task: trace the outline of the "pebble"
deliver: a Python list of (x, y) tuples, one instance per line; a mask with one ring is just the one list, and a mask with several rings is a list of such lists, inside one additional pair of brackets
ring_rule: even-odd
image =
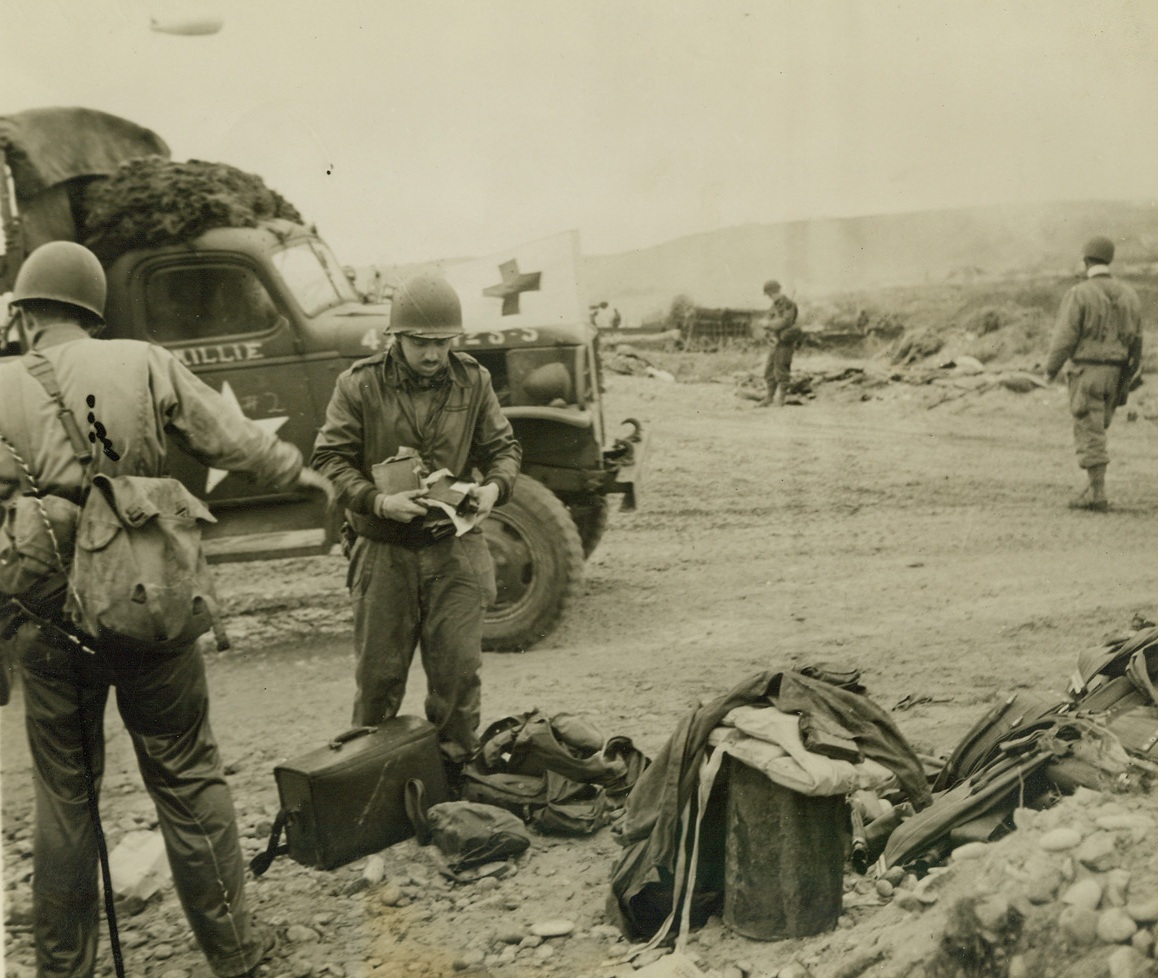
[(379, 900), (384, 906), (391, 907), (397, 906), (405, 899), (400, 888), (392, 883), (387, 883), (381, 890), (379, 894)]
[(1130, 881), (1130, 871), (1120, 868), (1112, 870), (1105, 874), (1104, 881), (1105, 885), (1103, 897), (1106, 904), (1112, 906), (1124, 906), (1127, 901), (1127, 893)]
[(1050, 852), (1058, 852), (1072, 849), (1080, 845), (1082, 838), (1081, 833), (1072, 828), (1063, 827), (1051, 830), (1043, 834), (1038, 841), (1039, 847)]
[(179, 968), (165, 970), (161, 973), (160, 978), (190, 978), (191, 973), (188, 970)]
[(496, 890), (500, 885), (500, 880), (490, 875), (479, 880), (475, 884), (475, 889), (480, 892), (488, 892)]
[(302, 959), (298, 959), (292, 962), (290, 970), (291, 978), (311, 978), (315, 970), (313, 963), (307, 960)]
[(381, 882), (385, 875), (385, 862), (383, 858), (380, 854), (374, 854), (368, 858), (362, 872), (362, 878), (368, 881), (371, 886)]
[(1048, 864), (1035, 866), (1025, 884), (1025, 893), (1030, 902), (1039, 905), (1049, 903), (1054, 899), (1062, 884), (1062, 876), (1060, 870), (1053, 866)]
[(521, 938), (518, 946), (524, 948), (534, 948), (539, 946), (544, 943), (544, 938), (540, 935), (534, 934), (530, 934)]
[(900, 866), (891, 866), (885, 873), (883, 878), (895, 887), (898, 886), (905, 877), (905, 870)]
[(289, 927), (286, 932), (286, 937), (289, 942), (294, 943), (309, 943), (318, 942), (320, 939), (318, 932), (309, 927), (300, 924), (296, 924)]
[(1058, 927), (1063, 937), (1069, 944), (1081, 946), (1092, 944), (1097, 937), (1098, 914), (1094, 911), (1084, 907), (1070, 905), (1064, 908), (1058, 918)]
[(1118, 856), (1115, 837), (1112, 833), (1105, 831), (1098, 831), (1083, 840), (1077, 849), (1076, 856), (1079, 861), (1088, 868), (1100, 872), (1107, 871), (1118, 864)]
[(1098, 817), (1095, 822), (1098, 828), (1110, 831), (1126, 831), (1146, 833), (1153, 829), (1154, 823), (1150, 817), (1140, 814), (1106, 814)]
[(172, 957), (176, 950), (169, 944), (162, 943), (156, 946), (153, 950), (152, 957), (158, 960), (166, 960)]
[(1024, 955), (1015, 955), (1008, 961), (1007, 972), (1007, 978), (1028, 978), (1029, 971)]
[(1010, 911), (1010, 905), (1008, 899), (1000, 895), (993, 895), (973, 904), (973, 911), (976, 918), (981, 927), (989, 931), (999, 931), (1006, 925)]
[(496, 936), (496, 940), (501, 943), (506, 944), (517, 944), (523, 939), (524, 935), (521, 930), (513, 930), (501, 931)]
[(965, 861), (980, 858), (986, 854), (990, 848), (986, 842), (974, 841), (962, 845), (953, 850), (951, 854), (951, 860), (954, 862)]
[(1079, 907), (1089, 910), (1096, 910), (1101, 901), (1102, 893), (1102, 887), (1098, 880), (1091, 878), (1086, 878), (1070, 886), (1061, 896), (1061, 902), (1072, 906)]
[(1152, 923), (1158, 920), (1158, 895), (1148, 894), (1142, 897), (1130, 899), (1126, 904), (1126, 912), (1136, 921), (1140, 923)]
[(1108, 967), (1110, 978), (1134, 978), (1147, 964), (1146, 959), (1131, 947), (1122, 947), (1117, 949), (1108, 957)]
[(888, 899), (893, 895), (895, 889), (892, 883), (885, 879), (881, 879), (876, 882), (875, 890), (877, 894), (883, 898)]
[(485, 954), (481, 951), (477, 950), (471, 950), (465, 952), (453, 961), (453, 968), (457, 971), (461, 971), (476, 967), (482, 964), (485, 958)]
[(1133, 936), (1130, 941), (1132, 947), (1145, 956), (1149, 956), (1154, 946), (1154, 936), (1150, 931), (1143, 929), (1139, 929)]
[(1105, 943), (1124, 943), (1129, 941), (1139, 927), (1123, 908), (1113, 907), (1102, 912), (1099, 916), (1097, 926), (1097, 937)]
[(535, 923), (531, 928), (531, 934), (545, 938), (560, 937), (569, 935), (575, 930), (575, 925), (572, 921), (563, 919), (553, 919)]
[(555, 953), (555, 948), (548, 944), (544, 944), (534, 950), (533, 955), (534, 958), (539, 961), (545, 961), (552, 957)]

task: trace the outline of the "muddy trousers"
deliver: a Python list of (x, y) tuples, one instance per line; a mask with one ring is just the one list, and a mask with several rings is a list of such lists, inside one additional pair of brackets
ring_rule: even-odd
[(21, 662), (27, 728), (35, 780), (35, 821), (33, 871), (34, 931), (38, 978), (92, 978), (101, 925), (96, 830), (90, 814), (84, 753), (87, 748), (98, 798), (105, 761), (104, 714), (110, 686), (134, 748), (143, 782), (155, 805), (177, 893), (194, 934), (215, 975), (241, 975), (259, 962), (263, 949), (252, 937), (244, 890), (244, 873), (233, 804), (208, 718), (208, 691), (202, 657), (193, 645), (176, 652), (133, 654), (108, 650), (93, 656), (26, 625), (21, 637)]
[(358, 537), (351, 551), (349, 582), (353, 603), (357, 687), (353, 713), (354, 725), (375, 725), (399, 713), (415, 650), (418, 646), (427, 681), (426, 718), (438, 728), (442, 750), (452, 761), (462, 761), (477, 752), (481, 705), (481, 649), (483, 612), (495, 597), (494, 568), (482, 533), (474, 530), (461, 537), (449, 537), (416, 549)]
[(1075, 447), (1079, 466), (1084, 469), (1107, 465), (1109, 461), (1107, 441), (1107, 430), (1111, 423), (1117, 406), (1118, 386), (1121, 368), (1112, 365), (1090, 364), (1073, 364), (1067, 374), (1070, 412), (1072, 416)]

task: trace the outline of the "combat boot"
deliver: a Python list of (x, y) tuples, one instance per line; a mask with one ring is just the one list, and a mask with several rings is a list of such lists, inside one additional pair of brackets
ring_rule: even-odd
[(1106, 464), (1101, 465), (1091, 466), (1087, 469), (1088, 485), (1083, 492), (1069, 503), (1070, 508), (1087, 510), (1097, 512), (1106, 512), (1110, 508), (1105, 491), (1105, 484)]

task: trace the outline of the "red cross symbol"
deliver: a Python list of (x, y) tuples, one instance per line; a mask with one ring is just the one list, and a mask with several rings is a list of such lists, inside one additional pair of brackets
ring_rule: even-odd
[(528, 291), (539, 291), (540, 287), (541, 272), (529, 273), (519, 273), (517, 261), (513, 259), (498, 265), (502, 283), (483, 289), (483, 295), (502, 299), (502, 316), (519, 314), (519, 294)]

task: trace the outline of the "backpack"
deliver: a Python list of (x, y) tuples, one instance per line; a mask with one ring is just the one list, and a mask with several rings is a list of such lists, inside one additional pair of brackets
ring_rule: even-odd
[(161, 651), (188, 644), (212, 628), (217, 631), (219, 650), (229, 646), (217, 622), (217, 599), (201, 540), (202, 526), (216, 521), (207, 508), (176, 479), (95, 475), (80, 516), (64, 612), (88, 636), (125, 645)]
[[(175, 479), (96, 474), (89, 478), (84, 501), (79, 509), (66, 500), (52, 503), (53, 511), (63, 515), (62, 534), (49, 533), (48, 501), (58, 497), (46, 496), (19, 509), (19, 500), (5, 517), (5, 535), (11, 515), (14, 548), (53, 558), (53, 574), (62, 575), (68, 569), (64, 613), (85, 635), (123, 648), (162, 651), (186, 645), (211, 628), (216, 632), (218, 648), (224, 650), (229, 644), (217, 619), (215, 591), (201, 543), (202, 525), (216, 521), (205, 506)], [(81, 433), (71, 409), (65, 404), (51, 361), (34, 351), (22, 358), (25, 367), (57, 404), (58, 415), (78, 463), (91, 475), (93, 458), (90, 443)], [(32, 543), (18, 540), (22, 526), (27, 536), (37, 530), (37, 519), (45, 532)], [(35, 476), (5, 438), (5, 444), (19, 462), (36, 490)], [(70, 528), (75, 516), (75, 547), (65, 529)], [(32, 566), (26, 554), (21, 568)]]

